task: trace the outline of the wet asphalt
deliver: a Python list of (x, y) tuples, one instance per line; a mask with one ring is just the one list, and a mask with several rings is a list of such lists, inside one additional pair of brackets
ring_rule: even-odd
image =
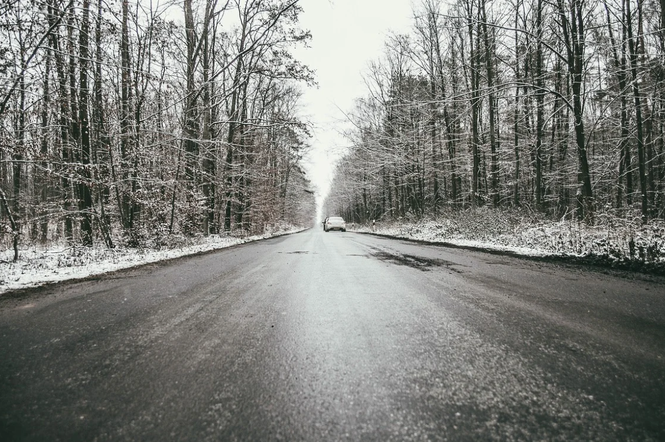
[(540, 440), (665, 441), (665, 279), (589, 269), (357, 234), (311, 230), (302, 233), (251, 243), (212, 253), (129, 270), (89, 280), (0, 295), (0, 441), (339, 441)]

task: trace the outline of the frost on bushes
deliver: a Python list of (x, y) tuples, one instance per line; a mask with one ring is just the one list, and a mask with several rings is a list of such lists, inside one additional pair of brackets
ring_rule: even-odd
[(271, 236), (275, 234), (284, 233), (288, 233), (297, 231), (302, 229), (298, 227), (284, 221), (279, 221), (272, 224), (266, 224), (263, 229), (264, 235)]
[(128, 242), (120, 238), (113, 238), (117, 248), (109, 249), (102, 243), (97, 243), (92, 247), (73, 246), (65, 244), (51, 244), (47, 249), (36, 245), (21, 250), (20, 260), (15, 263), (11, 261), (12, 249), (0, 249), (0, 293), (9, 290), (37, 286), (46, 283), (91, 276), (134, 266), (227, 247), (255, 239), (301, 230), (285, 224), (273, 225), (270, 233), (255, 237), (239, 238), (226, 235), (190, 236), (178, 234), (169, 234), (158, 235), (153, 232), (140, 232), (132, 240), (139, 239), (136, 247), (127, 247)]
[[(628, 220), (605, 214), (598, 214), (596, 226), (591, 226), (575, 221), (552, 221), (538, 214), (521, 210), (497, 210), (485, 207), (475, 209), (449, 211), (436, 218), (406, 223), (379, 223), (373, 230), (383, 234), (426, 241), (478, 246), (490, 249), (512, 250), (527, 254), (596, 258), (609, 263), (625, 264), (629, 263), (665, 265), (665, 221), (655, 220), (643, 226), (638, 216)], [(372, 231), (371, 226), (364, 226), (357, 230)]]

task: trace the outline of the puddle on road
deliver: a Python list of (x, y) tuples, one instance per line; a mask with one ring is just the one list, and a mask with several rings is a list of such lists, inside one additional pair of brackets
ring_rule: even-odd
[(394, 254), (383, 251), (377, 251), (371, 254), (380, 260), (390, 262), (394, 264), (407, 266), (413, 268), (423, 271), (428, 271), (436, 267), (445, 267), (450, 270), (459, 273), (463, 272), (453, 267), (458, 264), (449, 261), (433, 258), (427, 258), (419, 256), (404, 254)]

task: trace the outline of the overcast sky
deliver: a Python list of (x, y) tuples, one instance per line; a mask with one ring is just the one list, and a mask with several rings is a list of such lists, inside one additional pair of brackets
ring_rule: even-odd
[(296, 51), (300, 60), (316, 71), (316, 77), (319, 88), (306, 90), (303, 100), (302, 114), (314, 123), (313, 153), (311, 161), (311, 178), (324, 192), (332, 177), (332, 167), (339, 156), (342, 147), (348, 144), (338, 132), (344, 130), (344, 112), (351, 110), (355, 99), (367, 95), (362, 76), (370, 61), (380, 59), (386, 38), (391, 31), (404, 32), (410, 28), (412, 13), (412, 0), (302, 0), (298, 3), (305, 9), (300, 21), (303, 28), (311, 30), (313, 37), (309, 49)]

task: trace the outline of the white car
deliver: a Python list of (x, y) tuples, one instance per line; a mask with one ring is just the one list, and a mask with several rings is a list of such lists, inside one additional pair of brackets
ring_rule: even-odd
[(346, 233), (346, 223), (343, 218), (339, 217), (328, 217), (324, 222), (324, 231), (327, 232), (331, 230), (339, 230)]

